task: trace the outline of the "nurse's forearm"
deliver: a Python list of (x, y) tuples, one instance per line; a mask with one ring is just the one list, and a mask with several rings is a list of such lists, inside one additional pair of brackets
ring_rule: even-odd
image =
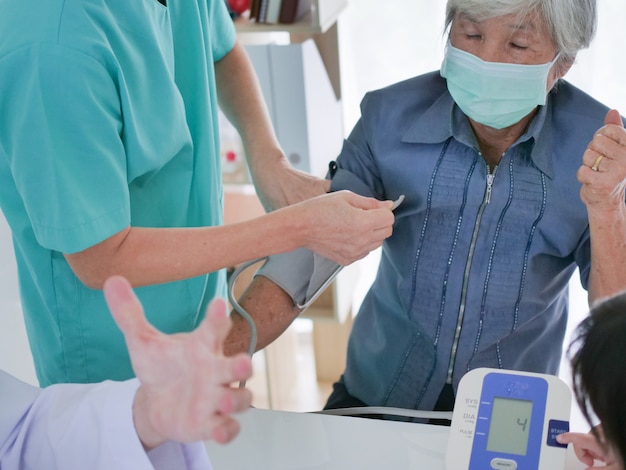
[[(218, 95), (221, 108), (241, 136), (248, 166), (259, 198), (267, 211), (286, 206), (328, 192), (330, 186), (329, 182), (295, 169), (287, 159), (277, 139), (258, 80), (250, 61), (243, 47), (237, 43), (231, 52), (215, 65)], [(336, 155), (327, 155), (328, 160)]]
[(361, 197), (346, 191), (339, 191), (304, 201), (245, 222), (218, 227), (180, 228), (149, 228), (129, 227), (98, 244), (78, 253), (64, 255), (73, 271), (84, 284), (99, 290), (110, 275), (124, 275), (134, 287), (170, 282), (193, 277), (254, 259), (305, 247), (340, 264), (350, 264), (381, 245), (385, 238), (391, 235), (394, 217), (391, 211), (392, 202)]
[(150, 228), (130, 227), (102, 242), (79, 253), (66, 255), (66, 259), (79, 279), (90, 288), (101, 289), (105, 280), (112, 275), (116, 274), (125, 276), (134, 287), (177, 281), (205, 274), (255, 258), (292, 250), (302, 244), (305, 222), (284, 212), (276, 212), (257, 219), (241, 223), (216, 227), (186, 228)]
[[(241, 306), (253, 319), (257, 329), (257, 341), (255, 351), (261, 350), (278, 338), (298, 316), (300, 312), (295, 306), (290, 296), (277, 285), (263, 276), (257, 276), (239, 300)], [(233, 310), (231, 317), (233, 325), (224, 345), (224, 352), (228, 357), (238, 353), (248, 351), (250, 338), (250, 327), (243, 317)]]
[(224, 113), (241, 135), (248, 161), (253, 171), (256, 164), (263, 164), (278, 163), (286, 159), (275, 134), (256, 74), (242, 44), (236, 43), (232, 50), (221, 60), (215, 64), (217, 90), (220, 106)]

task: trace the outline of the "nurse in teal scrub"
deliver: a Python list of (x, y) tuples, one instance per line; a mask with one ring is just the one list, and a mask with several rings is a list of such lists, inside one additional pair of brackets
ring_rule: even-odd
[[(363, 256), (390, 235), (393, 217), (388, 204), (346, 193), (327, 195), (294, 204), (326, 188), (288, 166), (273, 133), (250, 64), (235, 37), (234, 28), (222, 0), (132, 0), (4, 0), (0, 24), (0, 206), (12, 230), (26, 324), (40, 384), (126, 379), (133, 374), (121, 334), (108, 313), (101, 290), (104, 280), (114, 273), (126, 276), (135, 287), (153, 325), (167, 333), (195, 329), (212, 298), (225, 295), (225, 278), (220, 269), (250, 259), (304, 246), (344, 264)], [(222, 191), (216, 114), (218, 102), (242, 135), (254, 179), (266, 208), (283, 208), (244, 224), (222, 227)]]

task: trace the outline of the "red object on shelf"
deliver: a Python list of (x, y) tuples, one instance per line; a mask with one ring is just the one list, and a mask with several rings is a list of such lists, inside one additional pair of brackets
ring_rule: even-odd
[(243, 14), (246, 10), (247, 11), (250, 7), (251, 0), (227, 0), (228, 2), (229, 7), (231, 11), (239, 15)]
[(227, 151), (225, 155), (226, 159), (228, 162), (232, 162), (236, 161), (237, 157), (237, 154), (233, 151)]

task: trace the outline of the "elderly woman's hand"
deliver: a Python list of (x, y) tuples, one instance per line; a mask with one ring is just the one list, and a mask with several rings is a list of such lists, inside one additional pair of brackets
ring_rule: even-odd
[(578, 180), (582, 183), (581, 198), (586, 205), (589, 211), (605, 212), (610, 216), (617, 211), (624, 211), (626, 180), (626, 133), (619, 113), (615, 110), (610, 110), (605, 117), (605, 125), (597, 132), (583, 155), (583, 163), (577, 174)]

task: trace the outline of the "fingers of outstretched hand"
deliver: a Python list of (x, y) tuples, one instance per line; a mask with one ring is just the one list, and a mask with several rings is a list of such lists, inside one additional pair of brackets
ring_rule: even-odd
[(212, 380), (215, 383), (221, 385), (227, 385), (236, 382), (246, 380), (252, 375), (252, 369), (251, 360), (249, 356), (243, 352), (235, 356), (229, 357), (222, 356), (216, 357), (211, 366)]
[(217, 443), (224, 444), (228, 443), (238, 435), (240, 431), (240, 426), (237, 420), (230, 417), (225, 416), (221, 422), (214, 427), (211, 434), (211, 438), (217, 442)]
[[(190, 423), (189, 428), (193, 428), (197, 425), (206, 438), (215, 438), (214, 434), (216, 429), (226, 424), (226, 429), (232, 431), (231, 424), (227, 424), (233, 422), (231, 415), (242, 412), (250, 407), (252, 402), (252, 393), (247, 388), (239, 388), (227, 386), (222, 386), (209, 391), (205, 394), (202, 402), (189, 409), (189, 419)], [(226, 434), (232, 438), (236, 434), (228, 433)]]
[(224, 356), (224, 343), (232, 326), (232, 320), (227, 316), (226, 303), (222, 298), (215, 298), (210, 303), (207, 309), (206, 315), (200, 326), (192, 333), (193, 339), (189, 344), (187, 359), (190, 364), (190, 373), (195, 375), (195, 369), (199, 367), (211, 372), (209, 379), (213, 384), (227, 384), (248, 379), (252, 373), (251, 359), (247, 354), (241, 353), (231, 357)]
[(134, 293), (130, 284), (123, 276), (112, 276), (105, 281), (103, 289), (106, 301), (113, 317), (126, 338), (127, 342), (136, 340), (143, 334), (154, 331), (145, 318), (143, 307)]
[(212, 426), (212, 430), (210, 438), (221, 444), (229, 442), (239, 433), (240, 428), (239, 424), (231, 415), (235, 413), (241, 412), (250, 407), (252, 399), (252, 394), (248, 389), (242, 388), (230, 388), (220, 400), (218, 408), (209, 421)]
[(228, 387), (218, 402), (216, 412), (223, 415), (227, 415), (240, 412), (250, 407), (252, 400), (252, 394), (250, 390), (246, 388), (232, 387)]
[(249, 408), (251, 401), (251, 395), (248, 390), (224, 387), (205, 390), (195, 390), (193, 394), (183, 391), (176, 397), (169, 396), (164, 400), (162, 394), (154, 394), (148, 405), (150, 411), (148, 412), (150, 427), (158, 436), (181, 442), (193, 442), (201, 440), (215, 439), (219, 442), (227, 442), (237, 434), (239, 428), (234, 418), (234, 414)]

